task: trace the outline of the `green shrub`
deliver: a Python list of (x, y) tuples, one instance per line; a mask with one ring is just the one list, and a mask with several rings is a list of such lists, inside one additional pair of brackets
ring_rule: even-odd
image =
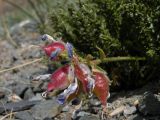
[(54, 30), (54, 33), (58, 32), (62, 33), (62, 37), (67, 41), (72, 42), (76, 48), (86, 54), (91, 54), (98, 57), (98, 53), (96, 47), (97, 46), (104, 50), (107, 56), (144, 56), (149, 59), (145, 62), (138, 62), (114, 63), (106, 64), (105, 66), (112, 77), (113, 81), (120, 81), (121, 84), (125, 86), (135, 85), (139, 85), (143, 84), (152, 79), (157, 79), (157, 74), (159, 65), (160, 45), (160, 1), (158, 0), (110, 0), (88, 0), (80, 1), (80, 0), (74, 4), (68, 4), (66, 8), (60, 5), (58, 10), (52, 12), (50, 16), (51, 25)]

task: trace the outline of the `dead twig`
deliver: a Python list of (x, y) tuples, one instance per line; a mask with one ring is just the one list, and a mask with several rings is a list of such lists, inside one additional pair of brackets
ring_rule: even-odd
[(11, 113), (7, 114), (1, 118), (0, 119), (1, 120), (7, 120), (5, 119), (9, 117), (10, 119), (11, 120), (12, 115), (16, 114), (18, 112), (12, 112), (11, 110)]
[(40, 59), (36, 59), (32, 61), (19, 65), (18, 65), (14, 67), (2, 70), (0, 70), (0, 73), (6, 72), (16, 69), (21, 68), (28, 65), (38, 62), (42, 61), (44, 59), (42, 58), (38, 58)]
[(9, 31), (6, 18), (2, 16), (2, 23), (6, 37), (9, 42), (16, 48), (18, 47), (18, 45), (12, 38)]

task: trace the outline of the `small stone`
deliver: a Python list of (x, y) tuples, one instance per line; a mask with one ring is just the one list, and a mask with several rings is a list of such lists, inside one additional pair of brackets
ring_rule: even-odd
[(101, 120), (96, 116), (91, 116), (85, 115), (78, 120)]
[(14, 83), (7, 85), (6, 88), (8, 88), (12, 90), (12, 92), (21, 97), (21, 95), (22, 97), (24, 93), (27, 89), (28, 87), (28, 85), (15, 82)]
[(90, 115), (91, 114), (83, 111), (80, 111), (77, 115), (77, 117), (81, 117)]
[(24, 95), (24, 98), (22, 99), (27, 100), (33, 97), (34, 95), (34, 94), (31, 88), (29, 88), (25, 91)]
[(40, 102), (38, 101), (19, 101), (21, 102), (10, 103), (2, 104), (1, 102), (0, 107), (0, 113), (3, 113), (5, 111), (13, 111), (14, 112), (19, 111), (26, 110), (30, 108), (36, 104)]
[(32, 116), (33, 114), (34, 119), (38, 120), (42, 120), (46, 118), (52, 118), (56, 116), (58, 114), (59, 114), (62, 108), (61, 107), (57, 102), (55, 98), (54, 98), (51, 100), (43, 101), (39, 104), (34, 106), (31, 110)]
[(133, 115), (132, 115), (128, 117), (127, 116), (127, 120), (145, 120), (143, 117), (137, 114)]
[(1, 91), (0, 92), (0, 99), (5, 97), (5, 93)]
[(124, 112), (123, 112), (125, 116), (130, 115), (135, 113), (137, 109), (136, 108), (135, 106), (130, 106), (132, 107), (128, 106), (124, 109)]
[(144, 114), (142, 115), (160, 115), (160, 101), (158, 101), (158, 100), (154, 95), (153, 93), (147, 92), (146, 92), (143, 98), (139, 104), (139, 106), (138, 107), (140, 112)]
[(40, 100), (38, 101), (44, 100), (44, 99), (40, 93), (37, 93), (36, 95), (29, 99), (29, 101), (31, 101)]
[(8, 101), (14, 102), (18, 102), (22, 100), (19, 96), (15, 94), (12, 94), (8, 96)]
[(125, 106), (121, 106), (117, 108), (110, 113), (109, 116), (113, 117), (114, 116), (119, 114), (123, 112), (125, 108)]
[(62, 112), (68, 112), (70, 108), (67, 104), (64, 108), (63, 106)]
[(91, 99), (90, 102), (91, 105), (94, 106), (100, 106), (101, 104), (101, 102), (95, 99)]
[(42, 81), (31, 81), (31, 85), (33, 89), (33, 92), (42, 92), (44, 91), (40, 88), (43, 86), (44, 82)]
[(15, 114), (15, 118), (22, 120), (34, 120), (31, 114), (27, 111), (21, 111)]

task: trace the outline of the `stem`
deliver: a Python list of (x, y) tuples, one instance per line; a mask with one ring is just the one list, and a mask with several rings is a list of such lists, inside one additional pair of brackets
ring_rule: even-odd
[(41, 58), (34, 60), (20, 65), (10, 68), (2, 70), (0, 70), (0, 73), (6, 72), (16, 69), (21, 68), (28, 65), (38, 62), (42, 61), (42, 58)]
[(99, 59), (93, 61), (93, 64), (95, 62), (97, 64), (109, 62), (113, 62), (124, 61), (144, 61), (147, 59), (144, 57), (108, 57), (110, 58), (105, 58), (101, 60)]

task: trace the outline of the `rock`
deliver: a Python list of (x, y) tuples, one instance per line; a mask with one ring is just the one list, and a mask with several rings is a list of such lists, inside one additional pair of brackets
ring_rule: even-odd
[(123, 105), (119, 107), (112, 111), (109, 115), (109, 116), (113, 117), (113, 116), (121, 114), (124, 110), (125, 109), (125, 105), (124, 107)]
[(40, 93), (37, 93), (36, 95), (29, 99), (29, 101), (31, 101), (40, 100), (38, 101), (44, 100), (44, 99)]
[(91, 114), (83, 111), (80, 111), (77, 115), (77, 117), (89, 116)]
[(22, 120), (34, 120), (31, 114), (27, 111), (23, 111), (19, 112), (15, 114), (15, 118)]
[(96, 116), (91, 116), (85, 115), (78, 120), (101, 120)]
[(8, 96), (8, 101), (11, 102), (18, 102), (22, 100), (19, 96), (15, 94), (12, 94)]
[(100, 110), (101, 112), (101, 107), (92, 107), (91, 109), (90, 107), (90, 112), (93, 114), (98, 114), (99, 112)]
[(6, 86), (6, 88), (11, 89), (13, 93), (14, 93), (21, 97), (23, 96), (25, 91), (28, 89), (28, 85), (20, 83), (14, 82)]
[(40, 88), (44, 85), (44, 82), (42, 81), (31, 81), (31, 85), (33, 89), (33, 92), (42, 92), (44, 91)]
[(30, 108), (36, 104), (40, 102), (38, 101), (24, 101), (26, 100), (18, 102), (12, 103), (8, 103), (4, 104), (0, 103), (0, 113), (3, 113), (5, 111), (13, 111), (13, 112), (17, 111), (26, 110)]
[(138, 108), (140, 112), (144, 115), (160, 115), (160, 101), (158, 101), (158, 100), (154, 95), (153, 93), (147, 92), (146, 92), (142, 100), (143, 101), (140, 101)]
[(51, 100), (42, 101), (40, 104), (34, 106), (31, 110), (31, 112), (33, 116), (36, 120), (42, 120), (46, 118), (52, 118), (56, 116), (56, 115), (60, 113), (61, 109), (61, 107), (57, 102), (55, 98), (54, 98)]
[(34, 94), (31, 88), (28, 88), (24, 94), (24, 95), (23, 99), (26, 100), (30, 99), (30, 98), (34, 97)]
[(143, 117), (137, 114), (133, 115), (132, 115), (128, 117), (127, 116), (127, 120), (145, 120)]
[(5, 93), (1, 91), (0, 92), (0, 99), (4, 98), (5, 97)]
[(69, 105), (66, 105), (66, 106), (62, 108), (62, 112), (68, 112), (70, 108)]
[(137, 111), (135, 110), (137, 110), (135, 106), (130, 106), (132, 107), (128, 106), (126, 107), (125, 108), (123, 113), (125, 116), (133, 114)]
[(94, 106), (100, 106), (101, 104), (101, 102), (95, 99), (91, 99), (90, 102), (91, 105)]

